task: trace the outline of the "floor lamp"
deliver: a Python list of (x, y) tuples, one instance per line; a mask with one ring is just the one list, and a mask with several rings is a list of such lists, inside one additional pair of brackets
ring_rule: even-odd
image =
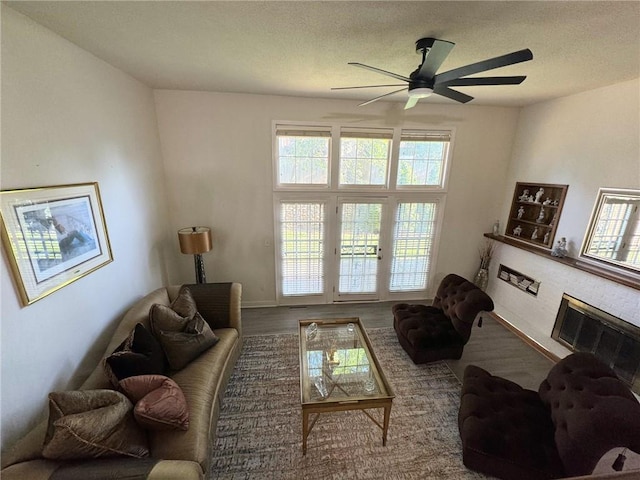
[(178, 230), (178, 233), (181, 253), (186, 254), (193, 254), (194, 258), (196, 282), (197, 284), (206, 283), (205, 269), (202, 254), (212, 250), (212, 240), (211, 229), (207, 227), (189, 227)]

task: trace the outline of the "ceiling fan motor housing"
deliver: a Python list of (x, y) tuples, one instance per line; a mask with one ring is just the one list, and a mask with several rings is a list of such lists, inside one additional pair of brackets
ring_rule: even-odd
[(423, 38), (416, 41), (416, 52), (421, 54), (424, 49), (429, 49), (433, 46), (434, 42), (437, 39), (432, 38), (428, 37), (430, 38)]

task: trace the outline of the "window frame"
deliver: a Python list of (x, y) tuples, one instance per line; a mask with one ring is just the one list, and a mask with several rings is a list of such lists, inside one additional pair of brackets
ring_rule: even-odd
[[(317, 122), (272, 121), (272, 159), (273, 191), (303, 191), (365, 193), (381, 193), (390, 195), (396, 192), (409, 193), (447, 193), (448, 185), (455, 143), (456, 127), (391, 127), (362, 125), (354, 126), (346, 126), (342, 124)], [(308, 184), (279, 184), (278, 136), (277, 132), (279, 127), (295, 130), (306, 130), (331, 131), (330, 139), (328, 165), (328, 185)], [(389, 160), (387, 167), (387, 177), (384, 185), (340, 185), (339, 177), (340, 173), (340, 164), (341, 134), (342, 130), (357, 130), (365, 132), (388, 131), (392, 132)], [(397, 185), (400, 144), (403, 132), (409, 132), (423, 131), (432, 134), (443, 132), (449, 134), (449, 143), (443, 163), (442, 181), (440, 185)]]
[[(401, 301), (427, 297), (435, 292), (437, 285), (433, 285), (437, 268), (438, 252), (444, 218), (448, 184), (455, 145), (456, 128), (443, 126), (392, 127), (392, 135), (386, 185), (382, 186), (362, 185), (339, 185), (340, 141), (341, 129), (353, 127), (332, 123), (283, 121), (272, 121), (272, 167), (274, 249), (276, 304), (281, 305), (335, 304), (333, 288), (337, 273), (337, 262), (330, 257), (337, 247), (337, 234), (338, 222), (332, 219), (332, 212), (337, 212), (338, 198), (353, 197), (354, 201), (373, 196), (386, 198), (388, 206), (386, 215), (391, 216), (393, 220), (386, 219), (384, 225), (392, 230), (383, 233), (388, 237), (385, 255), (390, 255), (393, 247), (393, 231), (398, 203), (426, 203), (435, 201), (438, 205), (434, 237), (434, 245), (425, 290), (390, 291), (390, 261), (380, 273), (385, 278), (379, 286), (378, 301)], [(281, 202), (290, 203), (305, 203), (322, 202), (325, 206), (324, 244), (326, 249), (324, 265), (324, 293), (304, 296), (284, 296), (282, 291), (281, 238), (279, 215)], [(279, 185), (277, 127), (289, 127), (293, 130), (309, 127), (328, 128), (331, 132), (328, 170), (329, 185), (299, 184)], [(447, 132), (449, 136), (449, 145), (444, 159), (442, 184), (437, 186), (405, 185), (397, 187), (400, 140), (403, 130), (423, 130), (429, 132)], [(364, 126), (371, 131), (381, 130), (376, 126)]]

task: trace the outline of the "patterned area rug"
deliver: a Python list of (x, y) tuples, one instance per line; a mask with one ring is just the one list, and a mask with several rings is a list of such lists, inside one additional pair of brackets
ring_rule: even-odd
[[(307, 455), (302, 456), (302, 446), (298, 340), (297, 335), (275, 335), (246, 337), (243, 350), (227, 388), (218, 423), (215, 452), (212, 460), (211, 479), (293, 479), (297, 480), (354, 479), (479, 479), (487, 477), (466, 469), (462, 462), (460, 441), (457, 426), (460, 384), (445, 363), (439, 362), (426, 365), (415, 365), (400, 346), (392, 328), (377, 328), (367, 332), (387, 378), (395, 392), (386, 447), (382, 447), (382, 432), (362, 411), (340, 412), (322, 415), (309, 435)], [(382, 408), (371, 412), (381, 420)]]

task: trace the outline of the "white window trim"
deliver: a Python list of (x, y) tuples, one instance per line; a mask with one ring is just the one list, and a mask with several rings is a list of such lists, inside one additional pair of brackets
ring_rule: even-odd
[[(421, 126), (409, 129), (431, 131), (447, 131), (450, 135), (449, 148), (445, 159), (442, 186), (396, 186), (401, 133), (410, 128), (394, 127), (388, 169), (388, 185), (384, 186), (339, 185), (340, 133), (342, 124), (313, 122), (273, 121), (272, 123), (272, 162), (273, 180), (274, 250), (276, 274), (276, 304), (281, 305), (292, 305), (327, 304), (334, 303), (332, 290), (334, 280), (337, 275), (335, 262), (325, 258), (324, 291), (322, 295), (294, 296), (284, 296), (281, 291), (282, 275), (280, 261), (281, 242), (279, 216), (279, 207), (281, 202), (320, 202), (325, 204), (327, 216), (336, 210), (338, 197), (351, 196), (353, 200), (384, 196), (393, 208), (388, 208), (388, 215), (395, 217), (395, 212), (398, 202), (438, 202), (432, 259), (427, 279), (427, 290), (403, 292), (390, 292), (388, 284), (380, 291), (379, 302), (391, 301), (413, 300), (432, 297), (438, 287), (434, 283), (437, 267), (441, 232), (444, 219), (445, 206), (456, 136), (456, 128), (443, 126)], [(329, 127), (331, 131), (331, 140), (328, 171), (329, 186), (311, 184), (277, 185), (278, 169), (276, 127), (284, 125), (301, 128), (308, 127)], [(337, 248), (337, 235), (335, 222), (326, 221), (324, 242), (327, 256)], [(390, 277), (390, 271), (384, 273), (386, 282)], [(371, 130), (379, 130), (379, 127), (371, 126)], [(392, 235), (391, 231), (384, 235)]]
[[(440, 126), (400, 127), (359, 126), (347, 127), (341, 124), (321, 122), (302, 122), (274, 120), (272, 124), (272, 158), (273, 192), (311, 192), (315, 191), (320, 192), (343, 193), (347, 192), (380, 194), (384, 192), (389, 195), (395, 192), (430, 193), (447, 193), (451, 166), (456, 137), (456, 127)], [(277, 138), (276, 134), (277, 126), (288, 126), (301, 129), (324, 128), (331, 128), (331, 140), (328, 171), (329, 185), (303, 184), (296, 184), (278, 185), (278, 177)], [(378, 186), (366, 185), (351, 185), (339, 186), (340, 133), (343, 128), (355, 128), (372, 131), (389, 130), (393, 131), (390, 157), (387, 169), (387, 184)], [(399, 155), (399, 148), (402, 130), (447, 131), (450, 135), (448, 151), (445, 159), (442, 186), (397, 186), (397, 174)]]

